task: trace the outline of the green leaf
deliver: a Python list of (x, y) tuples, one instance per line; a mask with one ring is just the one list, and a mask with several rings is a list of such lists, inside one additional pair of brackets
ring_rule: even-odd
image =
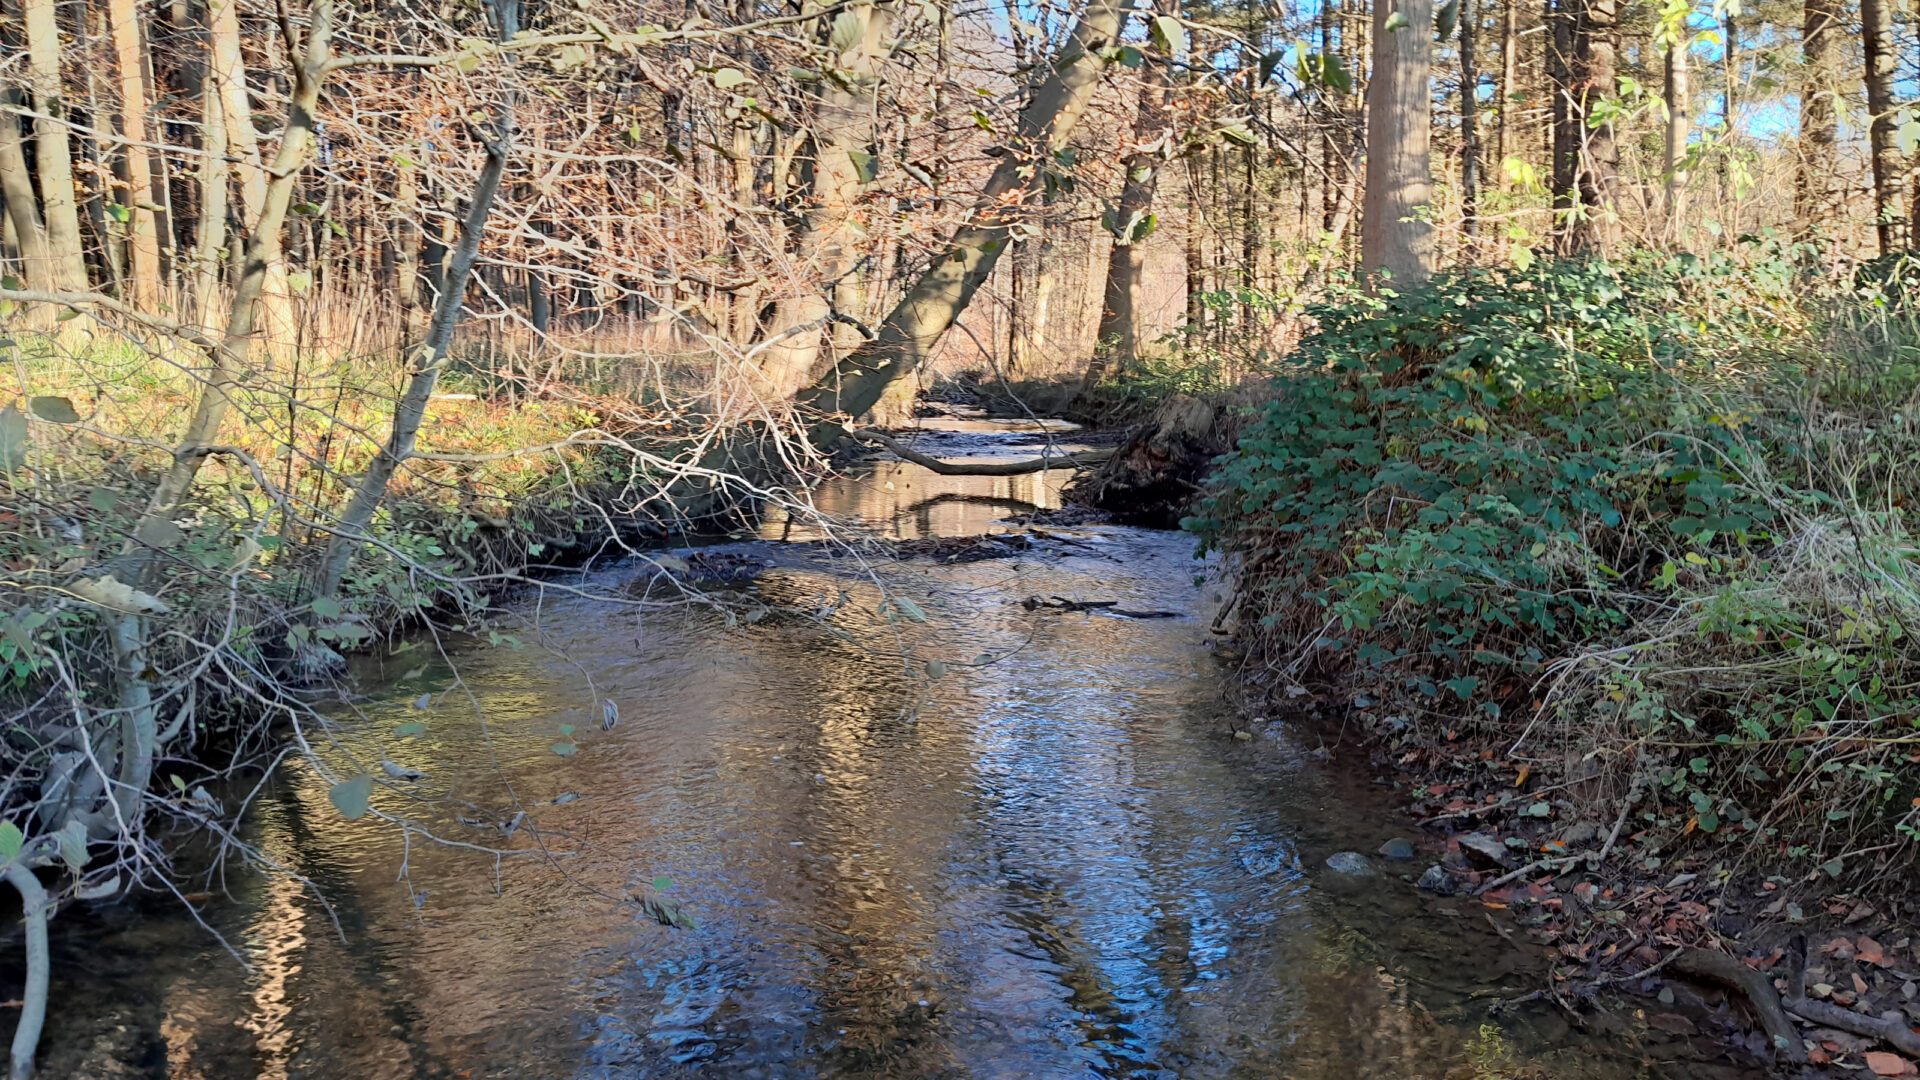
[(29, 399), (29, 407), (36, 416), (53, 423), (66, 424), (77, 423), (81, 419), (70, 399), (62, 396), (36, 396)]
[(411, 721), (400, 725), (394, 728), (392, 734), (397, 737), (406, 738), (418, 736), (424, 733), (425, 729), (424, 723), (420, 721)]
[(1403, 12), (1396, 11), (1389, 15), (1385, 22), (1385, 31), (1392, 32), (1406, 28), (1410, 23)]
[(336, 600), (330, 597), (321, 596), (315, 598), (311, 604), (311, 609), (315, 615), (327, 619), (339, 618), (343, 613), (342, 605)]
[(854, 49), (864, 41), (866, 34), (866, 20), (853, 10), (846, 10), (837, 15), (832, 25), (829, 44), (831, 49), (837, 54), (844, 54)]
[(937, 660), (928, 660), (925, 666), (928, 678), (935, 681), (939, 680), (947, 674), (947, 666), (944, 662)]
[(1821, 869), (1831, 877), (1837, 877), (1844, 871), (1844, 862), (1842, 858), (1837, 857), (1822, 864)]
[(28, 421), (16, 404), (10, 403), (5, 410), (0, 410), (0, 472), (12, 472), (24, 464), (28, 438)]
[(286, 280), (289, 291), (296, 295), (305, 294), (311, 287), (313, 280), (311, 273), (300, 272), (286, 274)]
[(154, 547), (163, 549), (170, 548), (179, 543), (184, 537), (182, 530), (173, 522), (164, 518), (153, 518), (142, 524), (136, 532), (136, 537), (142, 542)]
[(88, 497), (89, 506), (96, 512), (103, 513), (111, 511), (117, 503), (117, 493), (111, 489), (102, 487), (97, 487), (90, 490)]
[(108, 203), (105, 207), (105, 211), (108, 217), (118, 223), (124, 224), (131, 220), (131, 212), (129, 208), (117, 203)]
[(877, 178), (878, 162), (875, 156), (866, 152), (855, 150), (848, 150), (848, 155), (860, 183), (871, 183)]
[(1153, 20), (1150, 27), (1150, 36), (1155, 46), (1171, 58), (1187, 51), (1188, 37), (1186, 29), (1177, 19), (1166, 15), (1157, 15)]
[(1896, 132), (1896, 142), (1902, 155), (1910, 155), (1920, 148), (1920, 119), (1912, 119), (1901, 125)]
[(556, 755), (563, 757), (570, 757), (575, 755), (577, 751), (577, 743), (570, 741), (561, 741), (552, 745), (550, 749)]
[(657, 891), (663, 892), (668, 891), (672, 888), (674, 883), (671, 878), (664, 876), (656, 876), (652, 881), (652, 887)]
[(714, 85), (719, 89), (724, 91), (733, 89), (750, 81), (749, 76), (741, 70), (731, 67), (725, 67), (713, 73), (712, 78)]
[(84, 869), (89, 859), (87, 827), (79, 821), (69, 821), (56, 836), (61, 858), (74, 873), (78, 874)]
[(562, 724), (558, 725), (558, 733), (564, 738), (570, 738), (573, 734), (575, 730), (575, 726), (571, 724)]
[(894, 609), (910, 621), (918, 623), (928, 623), (928, 618), (922, 609), (917, 606), (913, 601), (904, 597), (893, 598)]
[(1435, 16), (1435, 28), (1437, 39), (1442, 42), (1449, 40), (1453, 35), (1458, 25), (1459, 13), (1459, 0), (1448, 0), (1437, 9)]
[(0, 860), (10, 861), (18, 856), (24, 844), (24, 837), (20, 830), (12, 822), (0, 822)]
[(1698, 817), (1698, 826), (1703, 832), (1710, 833), (1716, 832), (1721, 824), (1717, 815), (1711, 814), (1703, 814)]
[(350, 820), (357, 820), (368, 812), (373, 779), (368, 775), (363, 774), (354, 778), (331, 785), (328, 794), (329, 800), (344, 817)]

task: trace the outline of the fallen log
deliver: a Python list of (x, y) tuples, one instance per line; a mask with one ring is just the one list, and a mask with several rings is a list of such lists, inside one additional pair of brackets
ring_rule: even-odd
[(1778, 1053), (1795, 1063), (1805, 1063), (1807, 1057), (1799, 1032), (1787, 1017), (1770, 979), (1729, 955), (1705, 949), (1691, 948), (1681, 953), (1669, 966), (1672, 971), (1721, 984), (1744, 994), (1753, 1006)]
[(905, 460), (940, 475), (961, 476), (1005, 476), (1022, 475), (1054, 469), (1077, 467), (1105, 462), (1114, 452), (1108, 448), (1014, 462), (970, 463), (945, 461), (920, 452), (884, 432), (868, 428), (847, 430), (847, 437), (881, 446)]

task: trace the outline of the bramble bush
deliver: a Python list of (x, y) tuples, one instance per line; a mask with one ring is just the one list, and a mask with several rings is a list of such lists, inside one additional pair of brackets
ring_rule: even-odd
[(1904, 858), (1920, 845), (1920, 656), (1909, 634), (1920, 614), (1911, 514), (1920, 490), (1920, 415), (1913, 403), (1920, 336), (1913, 262), (1887, 261), (1848, 275), (1818, 272), (1810, 250), (1757, 240), (1714, 258), (1640, 254), (1618, 264), (1544, 260), (1524, 270), (1457, 270), (1409, 291), (1342, 289), (1309, 313), (1318, 326), (1281, 365), (1269, 398), (1185, 525), (1228, 559), (1240, 624), (1279, 678), (1363, 687), (1449, 728), (1475, 724), (1531, 760), (1613, 775), (1612, 791), (1639, 790), (1649, 851), (1681, 837), (1764, 840), (1840, 874), (1856, 854)]

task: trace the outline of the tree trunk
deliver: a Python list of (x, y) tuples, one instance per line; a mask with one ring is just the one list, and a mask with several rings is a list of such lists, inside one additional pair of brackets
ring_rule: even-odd
[(828, 29), (829, 47), (834, 53), (832, 67), (849, 74), (845, 80), (823, 80), (813, 111), (813, 156), (810, 164), (811, 204), (797, 230), (799, 276), (809, 281), (806, 292), (780, 300), (775, 308), (761, 365), (772, 393), (784, 400), (803, 387), (819, 365), (823, 342), (834, 335), (833, 313), (858, 316), (864, 297), (855, 274), (862, 236), (854, 209), (880, 161), (872, 152), (874, 92), (891, 52), (895, 4), (884, 2), (845, 8), (834, 17)]
[(23, 19), (27, 45), (29, 78), (37, 111), (47, 118), (35, 120), (35, 159), (50, 270), (49, 279), (59, 290), (84, 291), (88, 286), (71, 160), (71, 151), (61, 79), (59, 33), (54, 0), (23, 0)]
[(206, 153), (200, 164), (200, 212), (196, 230), (194, 264), (194, 318), (204, 325), (213, 326), (218, 305), (225, 263), (221, 255), (226, 245), (231, 168), (227, 160), (228, 144), (222, 97), (217, 79), (207, 78), (202, 81), (202, 148)]
[(1462, 229), (1466, 236), (1472, 237), (1478, 234), (1477, 207), (1479, 183), (1480, 148), (1477, 122), (1479, 79), (1475, 55), (1479, 13), (1472, 0), (1459, 0), (1459, 42), (1461, 66)]
[[(1434, 265), (1433, 224), (1417, 217), (1430, 203), (1430, 75), (1433, 15), (1431, 0), (1379, 0), (1375, 7), (1373, 65), (1367, 96), (1369, 110), (1365, 188), (1362, 227), (1362, 267), (1367, 273), (1387, 272), (1396, 288), (1417, 285), (1430, 276)], [(1397, 13), (1405, 23), (1389, 30), (1387, 23)]]
[(1581, 209), (1574, 240), (1576, 250), (1592, 250), (1604, 256), (1617, 246), (1619, 231), (1616, 192), (1619, 162), (1613, 122), (1593, 123), (1592, 118), (1598, 104), (1616, 92), (1617, 72), (1617, 0), (1585, 0), (1576, 27), (1575, 57), (1577, 85), (1573, 123), (1584, 137), (1578, 167)]
[(1099, 87), (1107, 63), (1100, 54), (1116, 42), (1129, 9), (1122, 0), (1092, 0), (1020, 117), (1019, 129), (983, 191), (970, 222), (957, 232), (944, 255), (915, 283), (879, 328), (877, 336), (843, 359), (797, 400), (827, 419), (814, 430), (815, 445), (831, 445), (843, 432), (837, 417), (857, 417), (872, 407), (889, 384), (916, 371), (992, 272), (1028, 199), (1040, 185), (1042, 168), (1063, 145)]
[[(1144, 241), (1153, 230), (1152, 208), (1166, 143), (1168, 79), (1177, 57), (1150, 57), (1145, 63), (1135, 119), (1132, 152), (1126, 162), (1126, 176), (1111, 228), (1114, 237), (1107, 267), (1095, 352), (1082, 383), (1086, 386), (1097, 385), (1110, 365), (1117, 373), (1132, 369), (1138, 359), (1137, 320), (1145, 255)], [(1162, 14), (1178, 15), (1177, 0), (1159, 0), (1157, 7)]]
[(1555, 249), (1564, 253), (1572, 247), (1573, 221), (1577, 204), (1577, 178), (1581, 140), (1574, 103), (1575, 90), (1572, 65), (1576, 0), (1545, 0), (1545, 17), (1550, 27), (1546, 71), (1551, 98), (1551, 176), (1550, 185)]
[(1887, 255), (1901, 248), (1901, 203), (1905, 170), (1897, 143), (1893, 96), (1897, 59), (1892, 13), (1892, 0), (1860, 0), (1866, 61), (1864, 80), (1870, 118), (1869, 138), (1874, 188), (1874, 222), (1880, 254)]
[(1504, 164), (1509, 152), (1509, 114), (1514, 106), (1513, 98), (1517, 76), (1516, 49), (1517, 45), (1516, 24), (1517, 0), (1502, 0), (1501, 44), (1500, 48), (1502, 67), (1499, 88), (1496, 139), (1496, 154), (1504, 177)]
[(339, 521), (322, 560), (315, 595), (331, 597), (337, 593), (348, 564), (386, 494), (392, 476), (411, 455), (438, 377), (445, 365), (452, 338), (463, 304), (462, 300), (505, 165), (507, 152), (504, 142), (488, 142), (486, 163), (470, 196), (469, 210), (450, 266), (446, 286), (437, 301), (429, 335), (415, 358), (418, 364), (396, 409), (388, 438), (367, 469)]
[(1688, 177), (1682, 166), (1687, 155), (1691, 128), (1691, 94), (1688, 77), (1687, 52), (1691, 32), (1683, 27), (1678, 40), (1669, 42), (1665, 57), (1665, 103), (1668, 115), (1665, 133), (1664, 167), (1665, 185), (1664, 213), (1666, 238), (1671, 243), (1681, 240), (1685, 206), (1685, 190)]
[(47, 234), (23, 148), (19, 119), (10, 109), (23, 105), (21, 95), (11, 87), (0, 87), (0, 190), (27, 286), (31, 290), (60, 291)]
[[(154, 490), (139, 526), (171, 518), (207, 457), (214, 453), (221, 423), (232, 402), (230, 392), (246, 369), (268, 283), (278, 270), (283, 278), (281, 232), (312, 139), (314, 116), (330, 53), (333, 24), (333, 0), (315, 0), (310, 13), (305, 57), (293, 57), (293, 85), (279, 149), (272, 167), (273, 178), (260, 195), (260, 214), (253, 224), (241, 259), (223, 339), (210, 353), (211, 368), (202, 387), (193, 413), (175, 451), (173, 464)], [(241, 125), (251, 131), (251, 121)]]
[(1829, 190), (1836, 173), (1835, 147), (1838, 136), (1837, 108), (1841, 43), (1841, 0), (1805, 0), (1802, 32), (1803, 80), (1800, 89), (1800, 143), (1795, 195), (1795, 235), (1805, 237), (1830, 213)]
[[(269, 181), (253, 117), (253, 109), (240, 43), (238, 0), (209, 0), (209, 14), (212, 75), (219, 85), (230, 156), (237, 161), (243, 223), (250, 232), (257, 232), (263, 219)], [(267, 271), (258, 303), (252, 305), (254, 329), (271, 354), (292, 328), (291, 305), (287, 287), (285, 266), (276, 258)]]
[(144, 51), (134, 0), (108, 0), (108, 11), (119, 76), (121, 131), (127, 142), (124, 149), (128, 186), (124, 220), (128, 250), (126, 297), (137, 309), (155, 311), (160, 298), (160, 258), (154, 218), (153, 177), (148, 155), (145, 116), (147, 105)]

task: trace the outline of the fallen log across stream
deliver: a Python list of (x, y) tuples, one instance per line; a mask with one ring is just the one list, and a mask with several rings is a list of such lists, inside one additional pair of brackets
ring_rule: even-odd
[(1011, 476), (1102, 463), (1114, 454), (1112, 447), (1053, 456), (1046, 456), (1015, 462), (987, 462), (975, 463), (947, 461), (922, 453), (884, 432), (870, 428), (850, 429), (846, 436), (858, 441), (879, 445), (905, 460), (940, 475), (959, 476)]

